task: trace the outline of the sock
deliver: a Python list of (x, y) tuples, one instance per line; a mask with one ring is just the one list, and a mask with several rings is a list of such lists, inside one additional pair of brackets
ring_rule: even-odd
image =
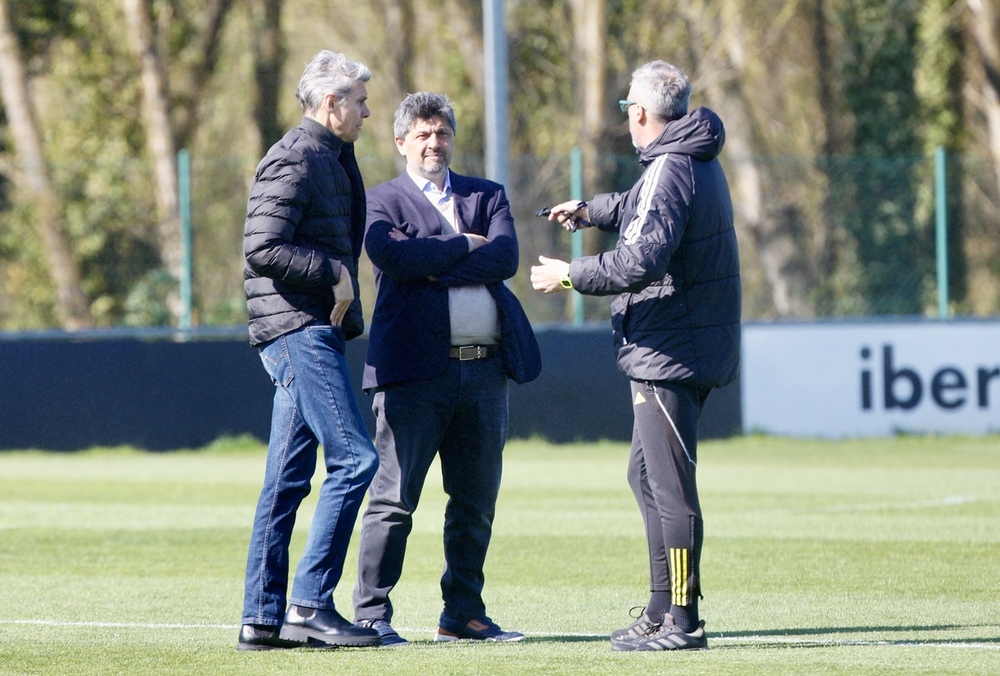
[(669, 591), (653, 591), (646, 606), (645, 613), (649, 618), (655, 621), (660, 621), (671, 607), (670, 600), (671, 595)]
[(674, 624), (686, 633), (690, 633), (696, 630), (699, 625), (698, 606), (696, 602), (686, 606), (671, 606), (669, 611), (674, 620)]

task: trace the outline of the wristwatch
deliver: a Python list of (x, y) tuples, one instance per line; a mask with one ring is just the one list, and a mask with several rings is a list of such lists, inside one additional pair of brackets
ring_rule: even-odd
[(571, 279), (568, 275), (560, 278), (560, 284), (562, 288), (567, 289), (574, 289), (573, 284)]

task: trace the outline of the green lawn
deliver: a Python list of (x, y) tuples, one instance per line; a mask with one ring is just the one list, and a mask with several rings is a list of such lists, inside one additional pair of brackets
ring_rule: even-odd
[[(527, 440), (509, 443), (503, 487), (487, 571), (486, 597), (491, 616), (504, 627), (524, 631), (529, 638), (520, 644), (435, 644), (430, 640), (440, 608), (442, 497), (437, 469), (432, 470), (411, 539), (403, 578), (393, 597), (397, 612), (394, 624), (413, 644), (406, 648), (235, 652), (246, 548), (263, 467), (264, 447), (254, 441), (228, 441), (200, 451), (154, 454), (119, 449), (74, 453), (0, 452), (0, 674), (635, 674), (670, 671), (687, 674), (1000, 674), (1000, 439), (909, 438), (843, 442), (800, 441), (754, 437), (700, 445), (700, 481), (706, 521), (702, 607), (711, 650), (685, 653), (619, 653), (611, 651), (606, 634), (630, 621), (627, 611), (648, 597), (646, 560), (639, 515), (625, 481), (626, 444), (551, 445)], [(353, 548), (336, 603), (349, 616), (355, 561)], [(302, 510), (294, 554), (301, 550), (313, 502)]]

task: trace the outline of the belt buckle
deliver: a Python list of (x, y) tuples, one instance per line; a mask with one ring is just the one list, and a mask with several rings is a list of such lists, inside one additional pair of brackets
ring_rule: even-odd
[[(481, 358), (481, 346), (475, 345), (471, 346), (463, 346), (459, 347), (459, 360), (462, 361), (476, 360)], [(471, 356), (466, 356), (466, 350), (473, 351)]]

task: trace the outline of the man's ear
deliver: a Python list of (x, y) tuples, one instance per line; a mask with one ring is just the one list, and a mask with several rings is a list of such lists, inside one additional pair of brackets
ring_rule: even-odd
[(399, 137), (394, 137), (395, 142), (398, 150), (401, 155), (405, 156), (404, 139)]

